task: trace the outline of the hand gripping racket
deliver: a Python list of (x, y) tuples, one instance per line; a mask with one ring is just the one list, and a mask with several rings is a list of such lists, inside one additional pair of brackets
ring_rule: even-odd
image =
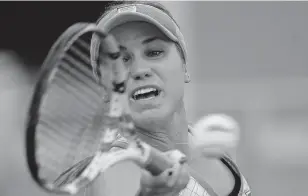
[[(128, 98), (126, 92), (126, 83), (129, 72), (120, 59), (119, 46), (113, 37), (99, 30), (95, 25), (86, 23), (77, 23), (66, 30), (58, 39), (52, 47), (44, 63), (36, 85), (28, 114), (26, 142), (27, 163), (33, 179), (43, 188), (54, 193), (62, 193), (75, 194), (94, 180), (98, 175), (117, 163), (127, 160), (132, 160), (141, 167), (146, 169), (154, 175), (158, 175), (173, 165), (160, 151), (137, 139), (133, 122), (128, 112)], [(90, 50), (90, 44), (93, 37), (99, 38), (100, 44), (98, 61), (93, 62)], [(128, 147), (122, 150), (110, 151), (118, 135), (124, 136), (128, 141)], [(185, 162), (185, 155), (180, 161)]]

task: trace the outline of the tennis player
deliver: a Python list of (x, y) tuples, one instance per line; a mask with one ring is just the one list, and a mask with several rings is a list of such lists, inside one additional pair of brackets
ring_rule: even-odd
[[(98, 27), (112, 34), (120, 44), (122, 53), (123, 61), (131, 70), (131, 74), (129, 79), (127, 88), (130, 98), (129, 102), (130, 106), (131, 114), (138, 129), (138, 136), (143, 140), (154, 147), (164, 152), (169, 152), (174, 149), (178, 149), (188, 157), (190, 156), (189, 141), (191, 136), (192, 128), (187, 121), (183, 100), (184, 94), (184, 84), (190, 82), (190, 78), (187, 68), (187, 52), (183, 36), (178, 25), (169, 12), (162, 5), (155, 2), (126, 2), (124, 1), (110, 6), (97, 22)], [(207, 173), (203, 176), (198, 175), (201, 172), (194, 168), (193, 164), (188, 168), (177, 168), (178, 173), (189, 171), (191, 177), (188, 184), (184, 189), (174, 191), (173, 187), (177, 187), (177, 183), (182, 183), (176, 180), (172, 188), (162, 179), (156, 178), (156, 184), (152, 186), (150, 182), (154, 182), (155, 177), (150, 181), (147, 171), (142, 172), (141, 181), (141, 190), (140, 195), (178, 195), (187, 196), (194, 195), (203, 196), (226, 195), (231, 192), (231, 195), (247, 196), (250, 195), (250, 190), (245, 180), (234, 163), (234, 157), (214, 160), (209, 160), (204, 165), (202, 173)], [(115, 144), (115, 148), (125, 148), (125, 138), (120, 138)], [(231, 155), (235, 149), (231, 149), (227, 153)], [(100, 192), (99, 194), (108, 196), (108, 193), (104, 193)], [(92, 48), (94, 52), (98, 48)], [(157, 183), (160, 179), (162, 183)], [(91, 47), (95, 47), (94, 43)]]

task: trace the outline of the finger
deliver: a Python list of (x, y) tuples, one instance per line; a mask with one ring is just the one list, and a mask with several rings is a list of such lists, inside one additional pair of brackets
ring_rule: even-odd
[(182, 170), (182, 165), (178, 163), (176, 163), (173, 168), (166, 170), (165, 172), (167, 183), (166, 182), (167, 187), (173, 187), (178, 179), (179, 179), (179, 175)]
[[(163, 176), (164, 182), (162, 186), (153, 187), (153, 188), (145, 190), (146, 194), (144, 195), (160, 195), (169, 196), (177, 195), (187, 186), (189, 179), (189, 175), (188, 171), (185, 166), (180, 164), (176, 164), (173, 168), (167, 170), (160, 176)], [(172, 171), (172, 175), (168, 178), (166, 175), (170, 174), (169, 171)]]
[(158, 176), (154, 176), (149, 172), (145, 170), (142, 170), (141, 177), (141, 185), (145, 187), (151, 188), (166, 187), (172, 187), (175, 183), (178, 177), (179, 177), (179, 173), (181, 172), (181, 168), (180, 164), (175, 164), (174, 167), (170, 168), (166, 170)]
[(189, 180), (189, 173), (187, 169), (186, 168), (186, 164), (187, 160), (184, 154), (178, 150), (173, 150), (165, 153), (167, 157), (168, 157), (175, 163), (173, 167), (168, 169), (164, 171), (161, 175), (164, 179), (166, 183), (165, 186), (168, 187), (173, 187), (176, 185), (180, 187), (185, 187)]
[[(179, 164), (183, 164), (185, 159), (185, 155), (179, 151), (177, 150), (173, 150), (163, 153), (171, 160), (169, 161), (174, 162), (174, 167), (168, 169), (164, 171), (164, 172), (157, 176), (152, 176), (148, 171), (144, 170), (142, 170), (142, 177), (141, 181), (142, 185), (146, 186), (147, 187), (158, 187), (164, 185), (166, 186), (168, 181), (167, 179), (174, 176), (174, 172), (177, 176), (179, 172)], [(170, 183), (173, 184), (175, 180), (171, 180)]]
[(189, 181), (190, 177), (190, 174), (188, 169), (188, 165), (184, 163), (178, 163), (172, 168), (174, 172), (172, 177), (167, 181), (167, 187), (172, 187), (173, 189), (180, 190), (184, 189), (187, 185)]
[(185, 188), (189, 180), (189, 173), (186, 167), (186, 165), (177, 163), (179, 164), (175, 164), (172, 168), (168, 169), (158, 176), (152, 176), (148, 171), (144, 170), (142, 171), (141, 176), (141, 182), (140, 180), (141, 187), (153, 189), (159, 189), (161, 188), (168, 189), (172, 188), (181, 189)]
[(171, 161), (176, 164), (176, 163), (180, 163), (181, 164), (186, 162), (186, 160), (187, 162), (186, 157), (181, 151), (177, 150), (170, 150), (172, 151), (168, 151), (164, 153), (168, 158), (170, 158)]
[(157, 176), (153, 176), (151, 173), (146, 170), (142, 170), (141, 175), (141, 179), (140, 183), (141, 187), (150, 188), (155, 188), (159, 187), (164, 186), (166, 182), (163, 176), (161, 175)]

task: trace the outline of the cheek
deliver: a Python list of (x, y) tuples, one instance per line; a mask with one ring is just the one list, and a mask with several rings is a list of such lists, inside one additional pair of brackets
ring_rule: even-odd
[(183, 94), (184, 90), (184, 72), (182, 66), (182, 62), (180, 61), (172, 61), (167, 64), (169, 66), (163, 67), (165, 68), (160, 70), (163, 72), (163, 76), (165, 81), (166, 89), (167, 87), (168, 92), (172, 92), (175, 96), (180, 96)]
[(159, 66), (160, 67), (160, 71), (164, 72), (164, 76), (167, 77), (176, 79), (179, 82), (184, 82), (184, 74), (183, 63), (181, 59), (180, 55), (178, 55), (176, 51), (171, 51), (169, 55), (164, 61), (165, 62), (161, 62)]

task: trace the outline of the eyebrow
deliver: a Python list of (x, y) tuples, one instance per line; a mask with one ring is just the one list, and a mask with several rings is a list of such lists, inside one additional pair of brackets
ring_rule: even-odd
[(121, 51), (123, 51), (127, 50), (127, 48), (121, 45), (119, 46)]
[[(162, 41), (166, 42), (167, 40), (163, 38), (157, 37), (151, 37), (149, 38), (148, 38), (142, 41), (142, 44), (146, 44), (156, 41)], [(121, 51), (125, 51), (128, 49), (124, 46), (121, 45), (119, 46)]]
[(151, 37), (149, 38), (148, 38), (142, 41), (142, 44), (147, 44), (151, 42), (158, 41), (156, 40), (165, 41), (167, 40), (159, 37)]

